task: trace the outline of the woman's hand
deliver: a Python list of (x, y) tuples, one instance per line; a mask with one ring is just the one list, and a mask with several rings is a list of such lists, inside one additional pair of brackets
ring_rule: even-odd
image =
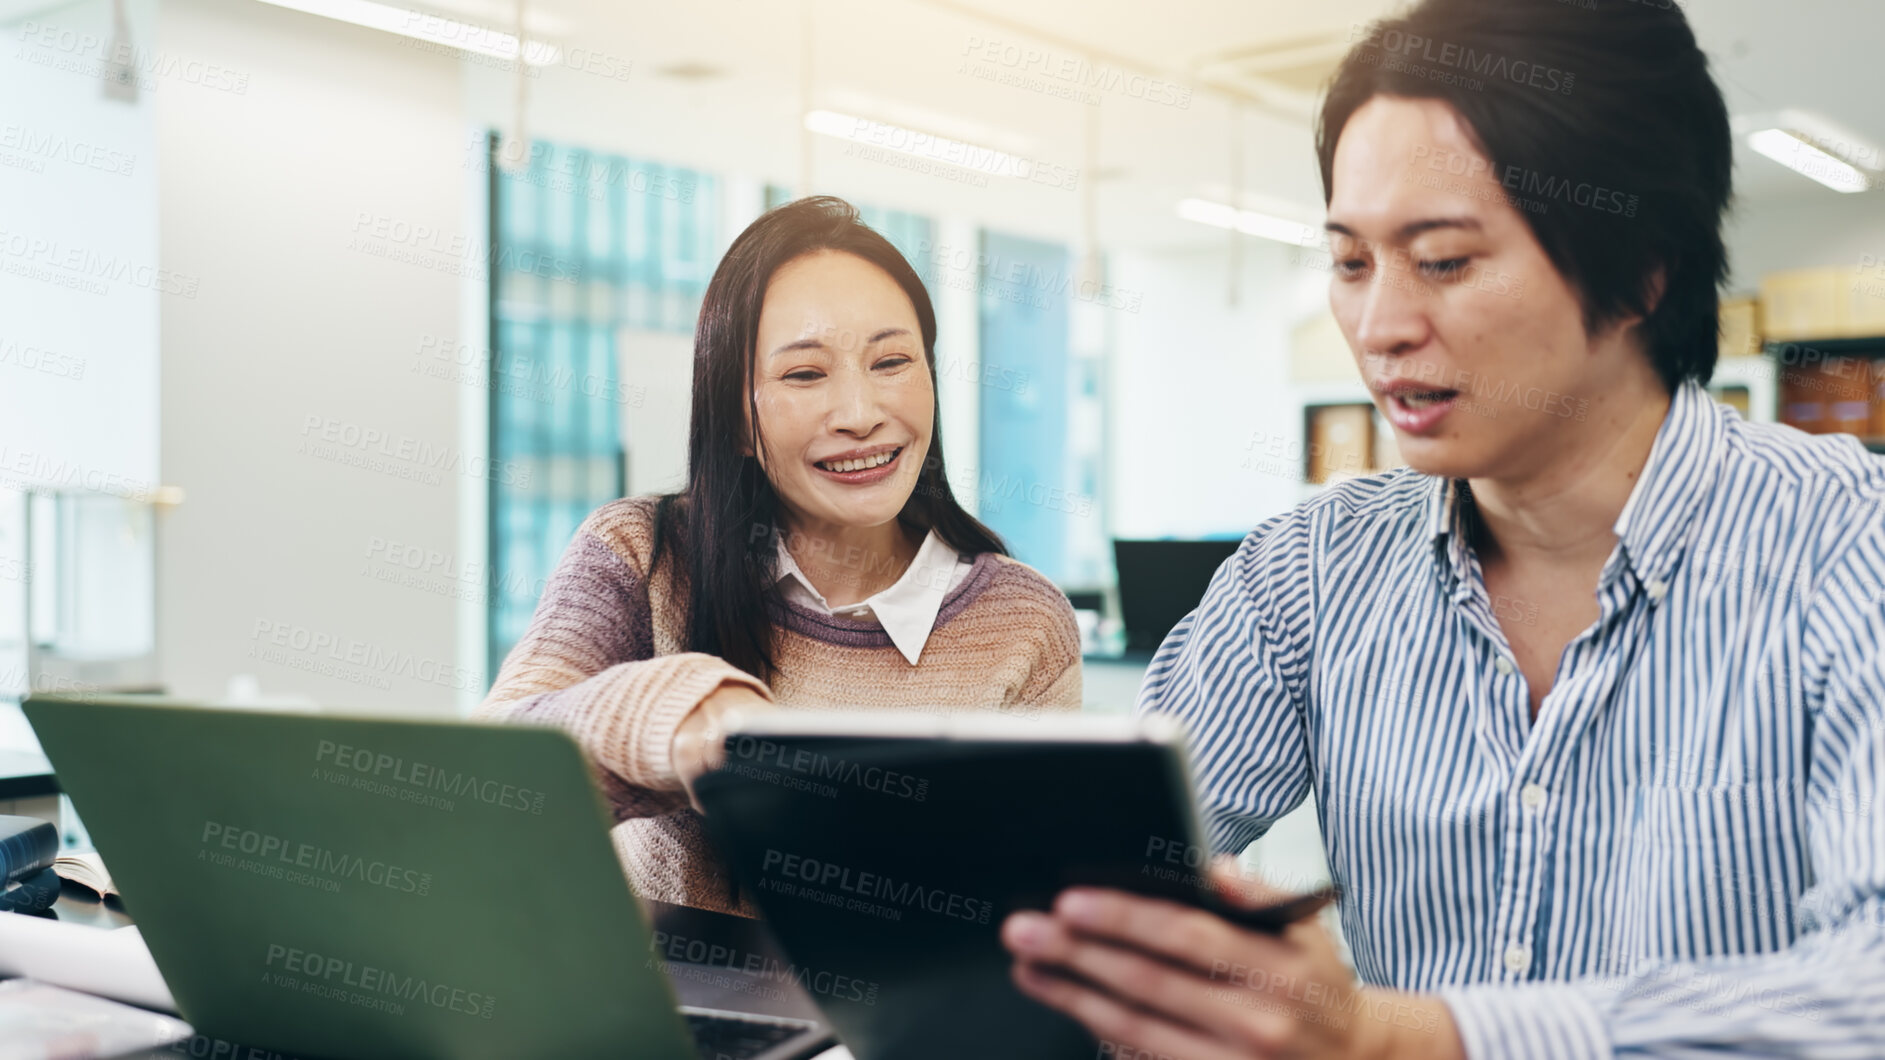
[(694, 783), (701, 775), (720, 766), (724, 759), (724, 742), (728, 721), (737, 714), (746, 716), (777, 709), (774, 703), (745, 684), (726, 682), (707, 695), (696, 708), (683, 718), (675, 733), (671, 746), (672, 759), (691, 800)]
[[(1280, 936), (1244, 929), (1200, 909), (1112, 891), (1076, 887), (1060, 894), (1051, 913), (1022, 912), (1011, 915), (1001, 928), (1003, 941), (1016, 958), (1013, 975), (1023, 993), (1080, 1021), (1118, 1056), (1170, 1057), (1176, 1060), (1246, 1060), (1275, 1057), (1386, 1058), (1465, 1057), (1448, 1008), (1437, 998), (1362, 987), (1342, 960), (1332, 939), (1315, 919), (1298, 922)], [(1225, 861), (1212, 874), (1227, 900), (1255, 905), (1288, 897), (1239, 876)]]

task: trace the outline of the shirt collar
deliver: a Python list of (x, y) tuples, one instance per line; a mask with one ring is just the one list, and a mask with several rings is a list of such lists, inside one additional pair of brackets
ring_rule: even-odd
[[(908, 663), (916, 665), (933, 627), (960, 557), (958, 552), (930, 530), (912, 561), (895, 583), (857, 605), (847, 605), (843, 610), (848, 614), (855, 608), (864, 609), (880, 624)], [(828, 615), (836, 613), (795, 562), (785, 544), (784, 534), (777, 534), (776, 584), (788, 599), (794, 599)]]
[[(1670, 407), (1657, 433), (1644, 468), (1612, 530), (1620, 541), (1600, 576), (1599, 591), (1609, 586), (1627, 568), (1644, 584), (1665, 583), (1683, 554), (1694, 516), (1704, 504), (1711, 477), (1719, 465), (1727, 431), (1720, 412), (1700, 384), (1686, 380), (1672, 395)], [(1457, 589), (1466, 585), (1472, 557), (1465, 523), (1471, 490), (1464, 480), (1436, 478), (1431, 482), (1425, 505), (1425, 529), (1443, 580)]]

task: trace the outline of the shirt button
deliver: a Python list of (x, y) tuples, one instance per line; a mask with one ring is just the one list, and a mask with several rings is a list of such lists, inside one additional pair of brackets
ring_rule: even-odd
[(1500, 676), (1510, 677), (1514, 672), (1514, 667), (1511, 661), (1502, 655), (1495, 658), (1494, 667)]
[(1652, 602), (1659, 602), (1667, 595), (1667, 584), (1659, 580), (1651, 579), (1645, 585), (1646, 593)]
[(1530, 811), (1538, 811), (1546, 801), (1547, 793), (1545, 788), (1537, 783), (1529, 783), (1521, 789), (1521, 800), (1524, 807)]
[(1522, 945), (1512, 945), (1504, 952), (1504, 963), (1506, 968), (1513, 973), (1523, 973), (1530, 967), (1531, 953), (1529, 947)]

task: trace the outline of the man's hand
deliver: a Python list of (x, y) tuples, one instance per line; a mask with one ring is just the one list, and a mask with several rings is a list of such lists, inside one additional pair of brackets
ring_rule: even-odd
[[(1164, 901), (1097, 889), (1077, 888), (1061, 893), (1051, 913), (1016, 912), (1003, 924), (1002, 940), (1017, 957), (1013, 978), (1024, 993), (1079, 1020), (1117, 1055), (1176, 1060), (1246, 1060), (1275, 1057), (1383, 1058), (1464, 1058), (1464, 1050), (1446, 1005), (1437, 998), (1361, 987), (1324, 929), (1314, 919), (1297, 923), (1280, 936), (1240, 928), (1208, 912)], [(1226, 858), (1212, 874), (1228, 901), (1257, 905), (1288, 897), (1238, 875)]]
[(737, 715), (747, 716), (777, 709), (773, 702), (745, 685), (730, 682), (722, 684), (685, 717), (677, 728), (671, 745), (672, 759), (691, 800), (694, 783), (701, 775), (720, 766), (724, 759), (724, 745), (728, 722)]

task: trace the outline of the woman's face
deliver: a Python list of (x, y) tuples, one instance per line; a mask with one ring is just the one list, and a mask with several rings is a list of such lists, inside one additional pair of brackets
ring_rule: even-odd
[[(1524, 197), (1522, 173), (1502, 184), (1454, 109), (1438, 101), (1376, 96), (1358, 109), (1344, 126), (1334, 156), (1328, 217), (1333, 259), (1330, 304), (1376, 403), (1394, 429), (1401, 455), (1413, 468), (1429, 474), (1471, 478), (1522, 478), (1599, 429), (1607, 396), (1644, 353), (1616, 336), (1630, 321), (1620, 321), (1597, 336), (1586, 332), (1579, 293), (1558, 272), (1519, 211), (1539, 207)], [(1579, 209), (1554, 198), (1543, 209)]]
[(934, 422), (934, 391), (915, 308), (888, 273), (853, 254), (818, 250), (779, 267), (767, 287), (757, 331), (753, 385), (762, 464), (791, 521), (797, 526), (876, 527), (895, 520), (913, 491), (929, 450)]

